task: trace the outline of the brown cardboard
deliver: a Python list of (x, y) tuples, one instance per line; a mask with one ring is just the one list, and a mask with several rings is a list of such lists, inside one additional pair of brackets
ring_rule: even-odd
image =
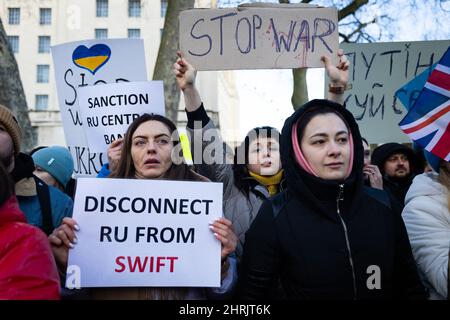
[(198, 70), (264, 69), (323, 67), (323, 62), (319, 61), (322, 55), (329, 55), (336, 64), (336, 54), (339, 44), (337, 12), (335, 8), (304, 7), (292, 6), (243, 6), (238, 8), (222, 9), (197, 9), (187, 10), (180, 13), (180, 48), (184, 53), (188, 61)]

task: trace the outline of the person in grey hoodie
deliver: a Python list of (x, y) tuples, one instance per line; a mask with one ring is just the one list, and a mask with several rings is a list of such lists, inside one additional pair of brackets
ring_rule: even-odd
[[(205, 111), (200, 95), (195, 85), (196, 71), (183, 56), (182, 52), (177, 52), (179, 58), (174, 65), (174, 70), (179, 87), (183, 93), (188, 121), (187, 129), (191, 138), (191, 146), (195, 168), (197, 172), (213, 181), (224, 183), (224, 216), (232, 222), (239, 240), (236, 250), (238, 261), (242, 255), (246, 232), (255, 218), (264, 200), (277, 194), (283, 187), (283, 171), (281, 167), (279, 145), (279, 133), (277, 129), (268, 126), (255, 128), (248, 133), (241, 145), (236, 148), (233, 154), (222, 140), (216, 127)], [(338, 66), (333, 65), (329, 57), (322, 57), (327, 73), (330, 79), (330, 88), (329, 99), (342, 104), (344, 93), (348, 80), (348, 72), (349, 62), (341, 49), (337, 54), (339, 61)]]

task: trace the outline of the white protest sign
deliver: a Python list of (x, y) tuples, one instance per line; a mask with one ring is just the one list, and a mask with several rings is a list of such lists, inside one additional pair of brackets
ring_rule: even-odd
[(228, 9), (192, 9), (181, 12), (179, 16), (180, 24), (180, 47), (189, 62), (198, 70), (258, 69), (324, 67), (319, 58), (323, 55), (328, 55), (336, 63), (336, 53), (339, 45), (338, 32), (337, 9), (333, 8), (319, 8), (315, 6), (276, 5), (268, 6), (259, 5), (255, 6), (251, 5)]
[[(350, 81), (352, 88), (344, 93), (347, 108), (352, 112), (358, 123), (361, 133), (370, 143), (402, 142), (410, 142), (409, 138), (400, 129), (398, 124), (405, 116), (407, 112), (405, 108), (395, 96), (395, 92), (404, 85), (440, 59), (450, 44), (450, 40), (439, 41), (401, 42), (358, 44), (341, 43), (341, 46), (348, 57), (350, 62)], [(326, 85), (325, 91), (329, 90)]]
[(145, 113), (151, 113), (165, 115), (164, 90), (162, 81), (151, 81), (149, 82), (132, 82), (107, 84), (100, 86), (91, 86), (80, 88), (78, 102), (79, 108), (82, 118), (83, 126), (90, 152), (95, 153), (106, 152), (109, 144), (113, 141), (124, 136), (127, 129), (134, 119)]
[(78, 284), (82, 287), (150, 287), (154, 286), (185, 287), (220, 287), (221, 245), (209, 228), (209, 224), (222, 216), (222, 183), (126, 179), (113, 179), (79, 178), (77, 184), (73, 218), (77, 221), (80, 228), (76, 235), (78, 240), (75, 248), (70, 250), (66, 286), (72, 288)]
[(84, 124), (79, 113), (77, 100), (79, 95), (78, 91), (81, 87), (110, 83), (134, 81), (147, 81), (147, 75), (143, 39), (105, 39), (103, 40), (90, 40), (67, 43), (51, 47), (55, 72), (55, 78), (59, 104), (66, 142), (74, 160), (74, 172), (76, 177), (83, 176), (96, 175), (103, 163), (108, 161), (106, 155), (89, 152), (83, 129)]

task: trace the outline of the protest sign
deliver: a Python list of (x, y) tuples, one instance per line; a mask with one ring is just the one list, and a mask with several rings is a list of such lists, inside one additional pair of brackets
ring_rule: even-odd
[(100, 40), (90, 40), (67, 43), (51, 47), (55, 72), (55, 78), (59, 104), (66, 142), (74, 161), (74, 173), (76, 177), (83, 176), (96, 175), (107, 158), (106, 155), (100, 153), (96, 154), (89, 151), (83, 128), (84, 124), (79, 113), (77, 100), (79, 96), (79, 89), (88, 86), (119, 82), (138, 81), (147, 81), (147, 75), (143, 42), (141, 39), (104, 39)]
[(78, 102), (88, 146), (91, 153), (95, 153), (106, 152), (109, 144), (113, 141), (124, 136), (125, 132), (134, 119), (145, 113), (151, 113), (165, 115), (164, 94), (163, 81), (152, 81), (150, 82), (134, 82), (106, 84), (101, 86), (89, 86), (79, 89), (79, 97)]
[(73, 216), (80, 228), (76, 235), (78, 240), (76, 246), (69, 251), (69, 256), (66, 286), (70, 288), (79, 287), (150, 287), (154, 286), (185, 287), (220, 287), (221, 245), (209, 228), (210, 223), (221, 217), (222, 209), (222, 183), (126, 179), (111, 179), (79, 178), (78, 183)]
[[(399, 143), (410, 142), (409, 138), (400, 129), (398, 124), (408, 112), (398, 100), (395, 94), (398, 89), (438, 61), (450, 44), (450, 40), (440, 41), (398, 42), (358, 44), (342, 43), (341, 45), (350, 61), (350, 83), (353, 87), (344, 93), (346, 106), (354, 115), (360, 128), (362, 136), (372, 143), (401, 142)], [(414, 101), (414, 96), (404, 97), (405, 101)], [(412, 90), (409, 94), (417, 96), (418, 92)], [(329, 91), (327, 85), (325, 91)]]
[(338, 33), (337, 8), (321, 8), (314, 6), (276, 5), (266, 6), (259, 4), (227, 9), (192, 9), (181, 12), (179, 16), (180, 22), (180, 47), (189, 62), (198, 70), (258, 69), (287, 68), (323, 67), (320, 57), (327, 54), (336, 63), (335, 53), (338, 48)]

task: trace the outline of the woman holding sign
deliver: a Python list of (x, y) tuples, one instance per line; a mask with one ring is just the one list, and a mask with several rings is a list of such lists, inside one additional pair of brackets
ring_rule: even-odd
[(247, 233), (239, 280), (238, 297), (245, 299), (257, 299), (270, 297), (274, 292), (273, 288), (280, 282), (288, 299), (318, 299), (322, 300), (339, 299), (393, 299), (424, 298), (425, 294), (418, 275), (405, 227), (400, 216), (393, 213), (383, 191), (374, 189), (370, 192), (363, 187), (363, 148), (358, 126), (351, 112), (340, 105), (327, 100), (314, 100), (307, 103), (286, 120), (281, 135), (281, 159), (285, 172), (288, 188), (276, 196), (264, 202), (255, 220)]
[[(246, 233), (264, 200), (275, 195), (283, 188), (284, 176), (280, 161), (279, 140), (279, 133), (277, 129), (268, 126), (255, 128), (248, 133), (241, 145), (236, 148), (234, 155), (227, 150), (227, 146), (222, 142), (215, 126), (207, 114), (195, 85), (196, 71), (184, 58), (181, 52), (177, 52), (179, 58), (174, 65), (174, 70), (178, 84), (184, 95), (188, 122), (187, 127), (191, 134), (191, 147), (193, 151), (194, 164), (197, 171), (214, 181), (224, 182), (224, 214), (233, 224), (239, 240), (236, 251), (237, 257), (241, 258)], [(329, 99), (343, 104), (343, 94), (348, 81), (348, 72), (349, 62), (341, 49), (337, 54), (340, 60), (337, 66), (333, 66), (329, 57), (322, 57), (328, 75), (330, 79), (330, 88)], [(197, 155), (195, 154), (197, 141), (201, 146), (202, 156), (201, 163), (196, 163)], [(212, 136), (216, 139), (211, 143), (209, 138), (203, 139), (203, 136)], [(207, 154), (206, 150), (216, 149), (214, 155)], [(227, 159), (234, 159), (234, 161), (227, 161)]]
[[(167, 118), (159, 115), (145, 114), (135, 120), (128, 129), (125, 136), (119, 162), (110, 176), (116, 178), (139, 179), (158, 179), (192, 181), (201, 181), (205, 182), (209, 180), (189, 169), (187, 165), (176, 159), (175, 148), (179, 145), (179, 140), (175, 125)], [(224, 217), (210, 224), (211, 230), (222, 245), (221, 255), (222, 261), (222, 286), (218, 288), (99, 288), (90, 290), (91, 296), (96, 299), (199, 299), (212, 298), (225, 295), (231, 291), (236, 279), (236, 271), (235, 260), (228, 256), (235, 251), (237, 241), (231, 222)], [(61, 270), (66, 270), (68, 249), (73, 247), (76, 242), (76, 232), (78, 228), (74, 220), (67, 218), (64, 222), (50, 237), (54, 253)]]

